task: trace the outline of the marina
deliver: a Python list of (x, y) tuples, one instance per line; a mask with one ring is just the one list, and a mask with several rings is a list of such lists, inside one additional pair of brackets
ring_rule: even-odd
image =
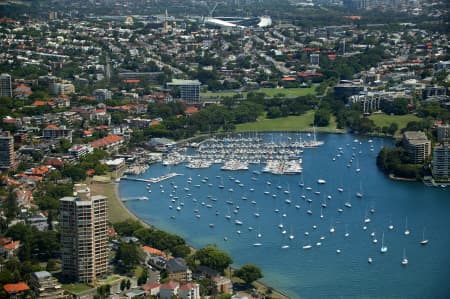
[[(170, 170), (183, 175), (159, 182), (159, 188), (152, 188), (152, 201), (128, 201), (125, 205), (143, 220), (168, 231), (179, 234), (195, 247), (213, 244), (230, 253), (237, 267), (247, 263), (255, 263), (262, 268), (267, 282), (287, 293), (293, 298), (314, 298), (333, 297), (337, 292), (345, 297), (395, 297), (422, 298), (424, 294), (433, 294), (433, 298), (446, 298), (450, 292), (444, 278), (450, 276), (450, 259), (447, 254), (450, 238), (444, 231), (450, 224), (446, 214), (450, 207), (448, 190), (441, 188), (429, 188), (420, 183), (406, 183), (389, 180), (375, 167), (376, 152), (391, 141), (377, 138), (372, 141), (358, 140), (351, 135), (319, 135), (319, 139), (324, 141), (323, 146), (312, 149), (303, 148), (297, 157), (290, 159), (288, 154), (277, 166), (293, 161), (302, 167), (302, 171), (290, 175), (265, 172), (259, 163), (249, 163), (255, 159), (248, 156), (247, 170), (222, 171), (223, 164), (215, 163), (213, 157), (206, 158), (213, 163), (207, 168), (187, 168), (187, 161), (170, 166)], [(144, 186), (138, 187), (134, 181), (124, 180), (120, 182), (120, 195), (125, 198), (142, 195), (148, 192)], [(147, 172), (134, 177), (145, 180), (167, 173), (168, 166), (158, 163), (151, 166)], [(298, 139), (298, 134), (280, 135), (261, 134), (260, 144)], [(407, 254), (408, 266), (401, 263), (404, 249)], [(264, 159), (264, 165), (272, 163), (270, 159)], [(387, 277), (380, 285), (378, 277)], [(195, 156), (195, 152), (184, 154)], [(430, 279), (422, 280), (424, 275)]]
[(244, 171), (249, 169), (249, 165), (254, 164), (265, 164), (261, 171), (279, 175), (286, 174), (297, 174), (302, 172), (302, 160), (301, 156), (305, 148), (316, 148), (323, 145), (323, 141), (318, 141), (314, 138), (303, 142), (301, 133), (296, 136), (298, 140), (294, 141), (292, 137), (288, 137), (281, 142), (275, 143), (273, 140), (269, 142), (257, 136), (252, 137), (250, 133), (249, 136), (243, 136), (207, 139), (200, 143), (195, 149), (195, 151), (188, 154), (177, 151), (167, 154), (163, 159), (162, 164), (166, 166), (175, 166), (184, 162), (187, 168), (196, 169), (208, 168), (215, 164), (222, 164), (220, 169), (226, 171)]

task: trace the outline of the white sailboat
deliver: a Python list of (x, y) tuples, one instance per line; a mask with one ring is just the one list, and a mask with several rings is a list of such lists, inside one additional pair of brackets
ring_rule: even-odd
[(329, 231), (330, 233), (334, 233), (335, 231), (335, 229), (332, 223), (331, 223)]
[(410, 230), (408, 228), (408, 219), (406, 215), (405, 222), (405, 228), (404, 235), (406, 236), (410, 235)]
[(293, 233), (292, 224), (291, 227), (289, 238), (291, 240), (293, 240), (295, 237)]
[(425, 239), (425, 228), (423, 229), (422, 240), (420, 242), (421, 245), (425, 245), (429, 243), (429, 240), (427, 239)]
[(367, 211), (367, 207), (365, 211), (364, 223), (370, 223), (371, 221), (371, 220), (368, 216)]
[(392, 220), (390, 215), (389, 217), (389, 223), (388, 228), (389, 230), (393, 230), (394, 229), (394, 225), (392, 224)]
[(362, 198), (363, 196), (362, 186), (362, 182), (360, 182), (360, 189), (357, 193), (356, 191), (356, 197), (358, 198)]
[(384, 244), (384, 233), (383, 231), (382, 238), (382, 245), (380, 249), (381, 254), (382, 253), (386, 253), (388, 251), (388, 247)]
[(401, 264), (405, 266), (407, 265), (409, 261), (408, 260), (406, 256), (406, 251), (404, 247), (403, 253), (403, 257), (401, 261)]
[(347, 200), (344, 204), (345, 207), (350, 208), (352, 207), (351, 201), (350, 190), (348, 193), (348, 202)]
[(371, 264), (373, 263), (373, 260), (370, 256), (368, 259), (368, 263)]
[(348, 228), (348, 224), (346, 224), (345, 227), (345, 232), (344, 236), (347, 237), (349, 237), (350, 233), (349, 235)]

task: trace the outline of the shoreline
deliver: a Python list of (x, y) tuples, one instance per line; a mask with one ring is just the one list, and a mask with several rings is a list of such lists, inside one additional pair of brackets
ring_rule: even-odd
[[(109, 215), (111, 223), (115, 223), (123, 221), (129, 219), (138, 221), (147, 228), (153, 227), (151, 224), (147, 223), (138, 217), (126, 207), (126, 206), (120, 199), (119, 188), (119, 184), (111, 182), (107, 183), (91, 182), (91, 193), (94, 195), (108, 195), (108, 209), (113, 212)], [(289, 299), (290, 297), (282, 292), (272, 287), (266, 283), (259, 280), (259, 281), (254, 282), (254, 287), (260, 291), (264, 296), (270, 289), (271, 293), (271, 297), (275, 299)], [(191, 249), (195, 250), (195, 248), (188, 244), (187, 244)], [(108, 188), (111, 192), (108, 192)]]

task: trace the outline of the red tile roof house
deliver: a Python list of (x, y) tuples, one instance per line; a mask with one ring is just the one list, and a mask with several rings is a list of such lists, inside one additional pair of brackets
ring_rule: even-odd
[(20, 246), (20, 241), (13, 241), (12, 239), (8, 238), (0, 238), (0, 254), (5, 257), (9, 257), (13, 256)]
[(143, 285), (141, 286), (142, 290), (144, 290), (146, 296), (157, 296), (160, 292), (160, 288), (161, 284), (159, 283), (152, 283), (154, 284), (149, 284)]
[(96, 140), (88, 143), (95, 149), (95, 148), (106, 149), (113, 149), (117, 148), (124, 142), (123, 137), (115, 135), (110, 135), (100, 139)]
[(179, 289), (178, 293), (181, 298), (184, 299), (200, 299), (200, 297), (199, 284), (191, 283), (187, 283), (189, 284), (182, 285)]
[(20, 298), (25, 297), (26, 294), (25, 293), (30, 290), (29, 286), (26, 284), (22, 282), (18, 282), (20, 283), (10, 284), (5, 284), (3, 287), (3, 288), (8, 295), (8, 298)]
[(178, 295), (178, 291), (179, 287), (180, 286), (178, 282), (170, 281), (170, 282), (160, 285), (160, 298), (163, 299), (171, 299), (173, 295), (174, 296)]

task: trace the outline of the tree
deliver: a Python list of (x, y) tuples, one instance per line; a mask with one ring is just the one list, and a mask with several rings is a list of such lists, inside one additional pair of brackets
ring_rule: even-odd
[(142, 272), (138, 278), (137, 283), (139, 285), (145, 284), (147, 280), (148, 276), (148, 271), (145, 267)]
[(242, 267), (234, 272), (234, 276), (235, 276), (241, 279), (248, 285), (249, 285), (255, 281), (263, 277), (261, 270), (256, 265), (248, 264)]
[(316, 111), (314, 115), (314, 124), (320, 127), (324, 127), (329, 125), (329, 123), (331, 115), (329, 111), (324, 109), (320, 109)]
[(393, 124), (392, 122), (387, 131), (390, 135), (394, 135), (395, 133), (398, 129), (398, 124), (394, 122)]
[(3, 207), (5, 211), (5, 214), (8, 220), (14, 219), (17, 215), (19, 211), (19, 207), (18, 205), (16, 196), (13, 190), (11, 188), (8, 193), (8, 196), (6, 202)]
[(137, 244), (129, 243), (121, 243), (117, 251), (115, 258), (119, 265), (118, 270), (125, 273), (132, 271), (135, 266), (139, 263), (141, 255), (141, 251)]
[(224, 270), (233, 262), (230, 256), (226, 253), (210, 245), (197, 251), (190, 257), (189, 262), (193, 267), (200, 265), (206, 266), (223, 273)]

